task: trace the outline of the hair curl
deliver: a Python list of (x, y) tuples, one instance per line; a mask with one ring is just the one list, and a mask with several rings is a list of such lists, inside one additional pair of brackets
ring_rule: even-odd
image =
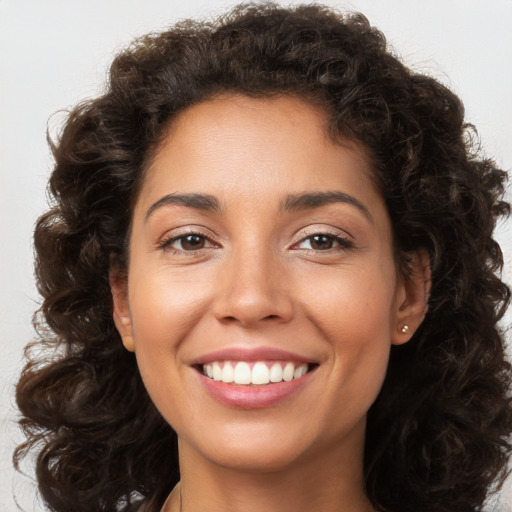
[(36, 277), (43, 303), (34, 321), (41, 337), (31, 348), (41, 348), (39, 356), (31, 355), (16, 389), (27, 441), (16, 450), (16, 463), (31, 449), (37, 450), (36, 470), (41, 494), (52, 512), (78, 512), (128, 510), (132, 502), (142, 502), (148, 511), (158, 511), (179, 477), (175, 434), (157, 412), (143, 386), (133, 354), (125, 351), (114, 325), (108, 273), (111, 265), (125, 266), (130, 218), (144, 172), (168, 125), (178, 112), (220, 93), (232, 92), (257, 97), (291, 94), (316, 103), (327, 111), (332, 139), (347, 138), (365, 147), (371, 157), (392, 221), (397, 255), (424, 247), (431, 257), (432, 285), (428, 315), (410, 343), (392, 349), (388, 373), (380, 395), (369, 412), (365, 458), (366, 493), (380, 511), (467, 512), (480, 510), (492, 483), (504, 477), (511, 447), (507, 439), (511, 431), (510, 366), (505, 359), (503, 338), (496, 326), (506, 307), (511, 293), (499, 278), (503, 256), (492, 236), (496, 218), (510, 210), (502, 199), (505, 175), (492, 161), (479, 157), (459, 99), (433, 78), (412, 72), (388, 51), (384, 36), (360, 14), (340, 14), (321, 6), (299, 6), (287, 9), (272, 4), (240, 6), (213, 23), (182, 22), (164, 32), (140, 38), (114, 60), (105, 94), (79, 105), (70, 113), (58, 142), (51, 145), (56, 164), (48, 184), (54, 204), (39, 220), (35, 231)]

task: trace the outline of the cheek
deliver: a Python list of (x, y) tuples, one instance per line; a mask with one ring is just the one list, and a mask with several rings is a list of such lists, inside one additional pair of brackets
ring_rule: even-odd
[(202, 317), (210, 302), (211, 288), (208, 280), (197, 272), (183, 272), (177, 273), (165, 268), (154, 272), (148, 270), (138, 275), (134, 273), (130, 278), (129, 287), (129, 300), (134, 338), (136, 350), (154, 349), (158, 346), (167, 351), (172, 347), (176, 347), (187, 334), (195, 323)]
[(358, 268), (347, 266), (336, 275), (324, 276), (318, 275), (310, 281), (309, 287), (304, 286), (304, 293), (309, 297), (307, 309), (309, 317), (313, 319), (316, 327), (321, 333), (324, 341), (328, 343), (332, 356), (334, 378), (333, 383), (339, 390), (343, 389), (351, 396), (361, 398), (351, 403), (362, 409), (356, 413), (363, 413), (374, 401), (379, 391), (386, 373), (391, 343), (390, 338), (393, 324), (394, 294), (393, 270), (371, 271), (366, 269), (378, 268), (369, 266)]
[(178, 276), (169, 269), (152, 271), (145, 266), (144, 272), (131, 272), (129, 284), (129, 300), (136, 357), (141, 376), (153, 402), (167, 421), (176, 428), (181, 425), (181, 417), (192, 417), (194, 412), (189, 410), (190, 404), (194, 403), (190, 388), (185, 385), (184, 368), (180, 363), (181, 347), (186, 345), (184, 341), (194, 330), (208, 308), (210, 293), (204, 279), (196, 274), (194, 279), (185, 272)]
[(338, 334), (336, 337), (348, 343), (353, 339), (368, 339), (385, 337), (388, 341), (394, 316), (395, 302), (394, 295), (395, 291), (394, 274), (393, 269), (380, 269), (374, 266), (368, 265), (355, 266), (348, 265), (333, 272), (324, 272), (322, 268), (314, 274), (309, 275), (307, 280), (302, 280), (300, 295), (307, 307), (319, 326), (329, 332)]

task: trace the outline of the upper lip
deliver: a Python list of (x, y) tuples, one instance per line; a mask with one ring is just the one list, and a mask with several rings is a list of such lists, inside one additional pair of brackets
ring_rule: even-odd
[(191, 361), (190, 365), (202, 365), (218, 361), (245, 361), (249, 362), (262, 361), (286, 361), (300, 363), (314, 363), (315, 361), (308, 357), (292, 352), (280, 349), (269, 347), (246, 348), (244, 347), (229, 347), (203, 355)]

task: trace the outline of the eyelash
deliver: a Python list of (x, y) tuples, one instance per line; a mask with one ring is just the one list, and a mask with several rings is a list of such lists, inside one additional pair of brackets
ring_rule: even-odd
[(336, 251), (341, 251), (350, 249), (354, 248), (354, 244), (347, 238), (339, 235), (320, 231), (309, 234), (298, 242), (293, 245), (291, 249), (301, 250), (297, 247), (305, 242), (305, 241), (310, 240), (310, 244), (314, 237), (324, 237), (333, 243), (338, 244), (338, 247), (330, 247), (324, 250), (311, 248), (309, 249), (307, 248), (303, 250), (310, 251), (316, 253), (322, 253), (320, 252), (330, 253)]
[[(200, 251), (214, 248), (219, 246), (209, 237), (199, 232), (192, 231), (165, 238), (158, 243), (158, 248), (176, 255), (182, 255), (185, 253), (192, 255), (196, 254)], [(298, 242), (292, 245), (291, 249), (296, 250), (300, 250), (299, 246), (309, 240), (311, 246), (311, 241), (316, 237), (324, 237), (330, 242), (338, 245), (334, 247), (329, 247), (324, 250), (320, 249), (308, 248), (302, 249), (306, 251), (317, 253), (331, 253), (335, 251), (342, 251), (354, 248), (354, 244), (347, 238), (339, 235), (326, 232), (319, 231), (307, 235)], [(184, 241), (188, 237), (195, 237), (199, 238), (205, 243), (211, 244), (209, 246), (196, 249), (187, 250), (183, 248), (179, 249), (173, 248), (172, 245), (180, 240)]]
[[(182, 255), (183, 253), (196, 254), (201, 250), (214, 248), (218, 245), (208, 237), (203, 234), (198, 232), (190, 231), (191, 232), (182, 233), (178, 235), (162, 239), (158, 244), (159, 248), (167, 252), (177, 255)], [(184, 240), (188, 237), (194, 237), (194, 236), (199, 238), (205, 242), (211, 244), (207, 247), (201, 247), (197, 249), (185, 250), (187, 249), (176, 249), (171, 246), (176, 242), (182, 240), (182, 245)]]

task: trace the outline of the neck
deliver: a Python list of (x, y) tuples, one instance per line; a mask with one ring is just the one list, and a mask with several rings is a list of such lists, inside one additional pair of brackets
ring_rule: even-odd
[(313, 457), (304, 456), (283, 469), (270, 471), (258, 471), (221, 467), (206, 459), (185, 443), (180, 442), (180, 457), (181, 481), (169, 499), (162, 512), (190, 512), (194, 511), (225, 512), (281, 512), (285, 511), (304, 512), (318, 511), (325, 512), (339, 512), (347, 509), (353, 512), (374, 512), (373, 508), (366, 497), (364, 491), (362, 464), (362, 445), (348, 454), (335, 451), (324, 454), (317, 454)]

